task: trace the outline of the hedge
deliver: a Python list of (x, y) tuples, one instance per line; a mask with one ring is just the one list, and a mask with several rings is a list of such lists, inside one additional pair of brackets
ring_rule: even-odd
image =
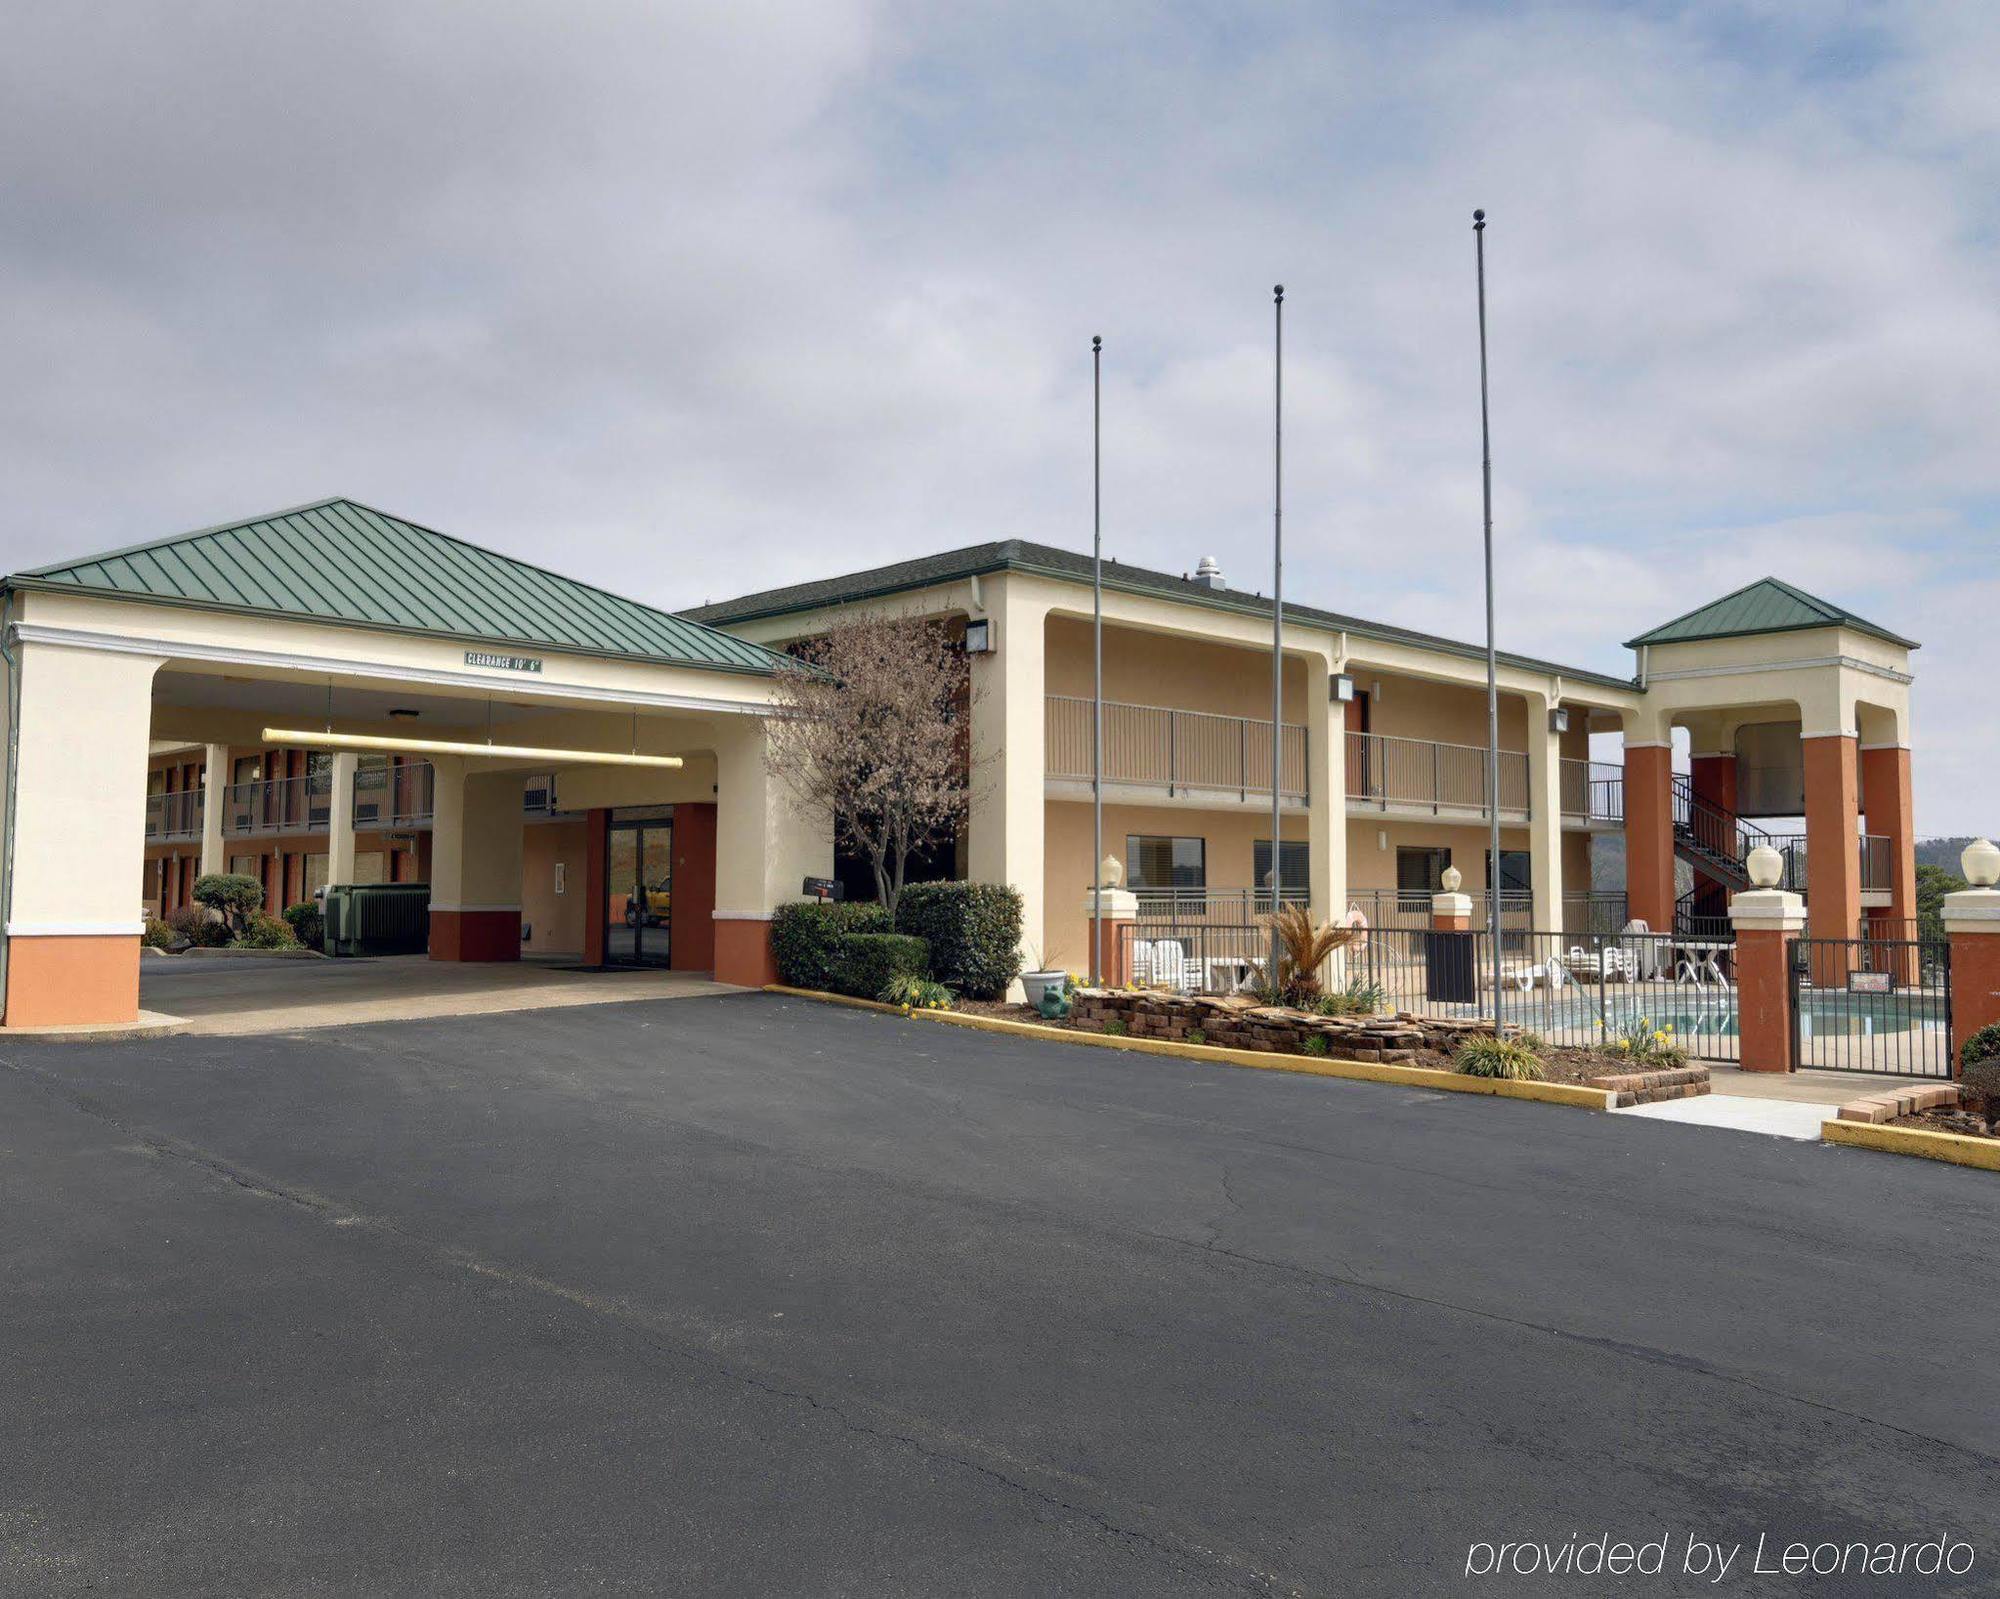
[(1019, 974), (1023, 910), (1021, 893), (1013, 887), (995, 884), (942, 881), (907, 885), (900, 894), (895, 919), (896, 931), (921, 938), (930, 948), (931, 976), (959, 995), (981, 1000), (998, 1000)]
[(869, 999), (878, 999), (894, 978), (907, 975), (920, 978), (929, 976), (929, 951), (923, 939), (902, 934), (886, 933), (850, 933), (843, 936), (832, 961), (828, 988), (833, 992)]
[(773, 916), (771, 936), (774, 959), (781, 981), (791, 986), (816, 990), (829, 990), (832, 984), (834, 961), (848, 935), (886, 934), (895, 930), (888, 912), (879, 905), (803, 901), (780, 906)]
[(286, 907), (283, 913), (284, 920), (290, 927), (297, 941), (306, 948), (318, 951), (324, 951), (324, 918), (321, 905), (316, 901), (305, 901)]

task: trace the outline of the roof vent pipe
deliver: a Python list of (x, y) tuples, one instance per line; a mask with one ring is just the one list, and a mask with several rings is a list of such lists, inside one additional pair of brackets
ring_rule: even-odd
[(1198, 562), (1193, 581), (1207, 588), (1219, 590), (1227, 587), (1221, 566), (1213, 556), (1205, 555)]

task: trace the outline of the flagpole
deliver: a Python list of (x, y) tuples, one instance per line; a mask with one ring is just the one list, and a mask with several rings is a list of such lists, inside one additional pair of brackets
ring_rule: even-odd
[(1269, 977), (1274, 1003), (1279, 1002), (1279, 936), (1276, 918), (1282, 881), (1281, 862), (1282, 816), (1281, 803), (1283, 570), (1282, 543), (1282, 326), (1284, 288), (1281, 284), (1274, 286), (1274, 559), (1272, 662), (1272, 743), (1271, 766), (1272, 837), (1271, 849), (1272, 920)]
[(1090, 981), (1094, 988), (1101, 981), (1102, 887), (1104, 851), (1102, 789), (1103, 702), (1101, 502), (1101, 336), (1092, 337), (1093, 378), (1093, 641), (1094, 671), (1092, 763), (1093, 825), (1093, 922), (1090, 958)]
[(1501, 935), (1501, 859), (1499, 810), (1497, 657), (1495, 627), (1492, 479), (1489, 414), (1486, 299), (1483, 242), (1485, 211), (1475, 209), (1474, 222), (1478, 311), (1487, 674), (1488, 739), (1487, 744), (1487, 802), (1490, 828), (1487, 891), (1496, 1037), (1501, 1027), (1502, 964)]

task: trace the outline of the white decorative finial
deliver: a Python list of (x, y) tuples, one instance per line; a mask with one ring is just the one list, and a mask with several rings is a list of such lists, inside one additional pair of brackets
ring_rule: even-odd
[(1961, 867), (1964, 878), (1972, 888), (1990, 888), (2000, 881), (2000, 847), (1982, 836), (1976, 839), (1964, 849), (1961, 855)]
[(1782, 880), (1784, 872), (1784, 859), (1777, 850), (1768, 845), (1759, 845), (1750, 852), (1745, 863), (1748, 876), (1753, 886), (1761, 890), (1775, 889)]
[(1443, 891), (1449, 893), (1457, 893), (1463, 881), (1463, 874), (1454, 866), (1447, 866), (1441, 874), (1440, 881)]
[(1102, 887), (1117, 888), (1122, 884), (1123, 872), (1122, 864), (1115, 855), (1107, 854), (1102, 861), (1100, 868), (1100, 881)]

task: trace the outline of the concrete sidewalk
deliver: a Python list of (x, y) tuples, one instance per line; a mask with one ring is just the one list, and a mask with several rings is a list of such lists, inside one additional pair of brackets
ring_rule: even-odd
[(226, 961), (165, 957), (147, 960), (141, 972), (142, 1007), (185, 1022), (184, 1032), (208, 1036), (239, 1036), (379, 1022), (480, 1015), (737, 992), (703, 974), (660, 970), (586, 970), (565, 959), (545, 959), (496, 964), (434, 963), (421, 955), (312, 961), (246, 957)]

